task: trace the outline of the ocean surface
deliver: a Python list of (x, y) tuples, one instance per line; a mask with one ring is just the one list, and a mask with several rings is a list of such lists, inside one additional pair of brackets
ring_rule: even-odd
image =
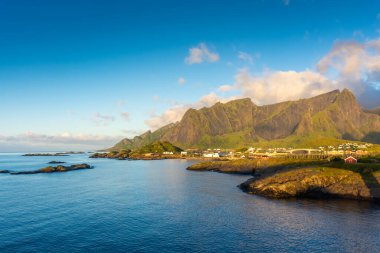
[(37, 169), (47, 166), (47, 162), (54, 160), (65, 161), (70, 164), (84, 162), (93, 165), (95, 169), (49, 174), (18, 175), (0, 174), (0, 252), (200, 252), (380, 252), (380, 206), (365, 202), (328, 200), (270, 200), (244, 193), (236, 186), (250, 177), (207, 172), (192, 172), (184, 169), (194, 162), (181, 160), (143, 161), (123, 161), (103, 159), (89, 159), (88, 154), (63, 157), (24, 157), (19, 154), (0, 154), (0, 170), (6, 169), (16, 171)]

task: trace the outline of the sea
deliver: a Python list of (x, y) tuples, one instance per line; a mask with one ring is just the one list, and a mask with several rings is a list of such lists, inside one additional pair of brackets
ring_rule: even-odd
[(87, 163), (95, 168), (59, 173), (18, 175), (0, 174), (0, 252), (197, 252), (380, 252), (380, 206), (372, 203), (355, 201), (298, 199), (292, 200), (272, 200), (244, 193), (237, 186), (252, 176), (234, 175), (211, 172), (196, 172), (185, 169), (196, 161), (184, 160), (131, 161), (125, 160), (91, 159), (87, 153), (58, 157), (28, 157), (18, 153), (1, 153), (0, 158), (0, 170), (22, 171), (39, 169), (47, 166), (51, 160), (62, 161), (68, 164)]

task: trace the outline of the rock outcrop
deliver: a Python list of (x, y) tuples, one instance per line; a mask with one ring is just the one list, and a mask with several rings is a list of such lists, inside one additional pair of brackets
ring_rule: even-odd
[(66, 166), (62, 166), (60, 165), (55, 167), (51, 166), (46, 167), (38, 170), (30, 171), (26, 171), (8, 172), (12, 175), (29, 174), (48, 173), (65, 172), (77, 170), (88, 169), (92, 169), (93, 167), (87, 164), (74, 164), (76, 165)]
[(64, 153), (30, 153), (22, 155), (23, 156), (68, 156), (68, 154)]
[(105, 158), (112, 159), (125, 160), (129, 158), (129, 156), (130, 150), (128, 151), (116, 151), (106, 152), (96, 153), (92, 154), (89, 158)]
[(324, 198), (328, 197), (335, 198), (340, 198), (362, 200), (369, 200), (380, 201), (380, 173), (369, 171), (363, 173), (359, 173), (343, 169), (323, 167), (314, 167), (312, 168), (301, 168), (264, 177), (253, 178), (241, 184), (240, 187), (246, 192), (272, 198), (284, 198), (303, 197)]
[(253, 174), (257, 176), (263, 176), (276, 173), (290, 169), (303, 166), (313, 166), (327, 164), (329, 161), (319, 160), (306, 160), (286, 159), (282, 159), (278, 158), (276, 159), (269, 159), (265, 160), (257, 159), (247, 159), (227, 160), (223, 161), (219, 160), (209, 161), (205, 161), (198, 163), (196, 163), (188, 167), (187, 170), (196, 171), (211, 171), (223, 173), (244, 174)]

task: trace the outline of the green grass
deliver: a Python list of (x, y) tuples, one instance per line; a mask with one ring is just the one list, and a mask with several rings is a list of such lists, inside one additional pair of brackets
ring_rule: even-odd
[(249, 131), (247, 130), (248, 131), (243, 131), (226, 134), (223, 135), (213, 136), (206, 135), (202, 137), (198, 145), (197, 144), (198, 147), (203, 149), (214, 148), (236, 148), (244, 146), (249, 146), (252, 142), (246, 140), (250, 140), (249, 135)]
[(154, 142), (144, 146), (143, 147), (132, 152), (132, 156), (134, 154), (155, 153), (159, 153), (168, 152), (178, 153), (182, 151), (182, 149), (168, 142), (163, 142), (157, 141), (155, 142)]

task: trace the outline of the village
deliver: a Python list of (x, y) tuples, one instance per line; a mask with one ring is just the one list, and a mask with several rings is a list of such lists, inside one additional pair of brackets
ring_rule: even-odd
[(202, 159), (219, 160), (226, 159), (230, 160), (239, 159), (259, 159), (278, 158), (311, 159), (323, 159), (337, 157), (345, 159), (349, 157), (351, 162), (359, 158), (368, 156), (372, 154), (368, 149), (374, 145), (367, 143), (363, 144), (351, 143), (344, 143), (343, 145), (320, 147), (316, 149), (306, 148), (260, 148), (251, 147), (238, 149), (222, 149), (220, 148), (203, 150), (194, 148), (184, 150), (179, 153), (168, 151), (162, 152), (161, 154), (157, 152), (142, 154), (147, 159), (161, 158), (168, 159), (172, 158), (193, 159)]
[[(290, 157), (295, 156), (304, 157), (311, 156), (309, 157), (318, 156), (341, 156), (339, 157), (355, 156), (360, 157), (369, 155), (371, 153), (367, 150), (374, 145), (368, 143), (364, 144), (350, 143), (346, 143), (336, 146), (332, 146), (322, 147), (322, 146), (317, 149), (303, 148), (269, 148), (265, 149), (252, 147), (239, 149), (209, 149), (205, 150), (195, 149), (188, 149), (179, 153), (183, 157), (192, 157), (215, 158), (246, 158), (269, 157)], [(163, 152), (164, 155), (174, 155), (174, 152)]]

